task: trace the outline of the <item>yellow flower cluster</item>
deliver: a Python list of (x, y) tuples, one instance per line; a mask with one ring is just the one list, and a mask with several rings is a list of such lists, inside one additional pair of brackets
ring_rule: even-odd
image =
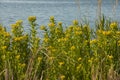
[(28, 19), (28, 21), (33, 22), (37, 21), (36, 20), (36, 16), (29, 16)]
[(68, 38), (62, 38), (58, 39), (58, 42), (64, 42), (68, 41)]
[(54, 20), (54, 16), (50, 16), (50, 20)]
[(116, 34), (120, 36), (120, 31), (116, 31)]
[(62, 80), (66, 77), (63, 75), (61, 75), (60, 78)]
[(64, 63), (65, 62), (59, 62), (59, 66), (62, 66)]
[(50, 28), (55, 27), (55, 24), (53, 23), (49, 23), (48, 25)]
[(19, 25), (17, 24), (11, 24), (12, 29), (15, 29), (19, 27)]
[(50, 46), (49, 45), (48, 50), (52, 51), (50, 52), (55, 52), (56, 50), (54, 47)]
[(1, 49), (4, 50), (8, 47), (6, 46), (2, 46)]
[(96, 44), (98, 42), (96, 41), (98, 40), (94, 39), (90, 41), (90, 44)]
[(93, 62), (93, 58), (92, 58), (87, 61), (91, 64)]
[(106, 36), (109, 36), (113, 33), (110, 31), (103, 31), (102, 34)]
[(22, 36), (20, 37), (15, 37), (14, 40), (15, 42), (24, 40), (28, 37), (26, 36)]
[(18, 65), (23, 68), (27, 65), (24, 63), (19, 63)]
[(81, 31), (77, 31), (76, 30), (75, 35), (82, 35), (84, 33)]
[(16, 57), (15, 57), (17, 60), (20, 59), (20, 55), (16, 55)]
[(48, 38), (44, 38), (43, 40), (46, 44), (49, 40)]
[(11, 24), (12, 29), (15, 29), (19, 27), (20, 26), (22, 26), (23, 21), (22, 20), (18, 20), (18, 22), (17, 20), (15, 24)]
[(80, 63), (76, 68), (77, 71), (79, 71), (82, 65)]
[(60, 29), (59, 28), (55, 28), (55, 33), (57, 33), (55, 34), (60, 33)]
[(114, 57), (111, 55), (106, 56), (110, 59), (112, 59)]
[(39, 57), (36, 59), (40, 62), (42, 59), (43, 58)]
[(83, 59), (80, 57), (79, 56), (78, 61), (81, 61)]
[(118, 25), (117, 22), (112, 22), (110, 25), (111, 30), (112, 29), (116, 29)]
[(17, 22), (16, 20), (16, 25), (22, 25), (23, 21), (22, 20), (18, 20)]
[(75, 50), (75, 46), (71, 46), (70, 50), (72, 51)]
[(43, 24), (41, 27), (40, 25), (40, 30), (46, 30), (46, 28)]
[(73, 25), (78, 25), (78, 23), (79, 25), (78, 20), (73, 20)]
[(10, 33), (8, 32), (4, 32), (4, 36), (6, 37), (10, 37)]
[(58, 25), (61, 26), (62, 26), (62, 22), (58, 22)]
[(120, 39), (118, 42), (118, 46), (120, 46)]

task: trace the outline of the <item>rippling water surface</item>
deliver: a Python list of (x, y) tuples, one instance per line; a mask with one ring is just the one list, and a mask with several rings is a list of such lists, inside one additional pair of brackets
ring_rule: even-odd
[[(55, 17), (58, 22), (60, 21), (64, 23), (64, 25), (68, 25), (71, 24), (72, 20), (77, 19), (80, 21), (84, 18), (85, 20), (85, 18), (90, 21), (90, 24), (94, 24), (92, 23), (96, 20), (97, 14), (97, 0), (79, 0), (82, 2), (78, 2), (75, 0), (58, 0), (36, 1), (12, 1), (0, 0), (0, 23), (4, 25), (8, 29), (10, 29), (9, 25), (13, 23), (17, 20), (20, 19), (24, 20), (24, 23), (25, 29), (28, 29), (28, 22), (27, 20), (28, 16), (33, 15), (37, 16), (37, 22), (39, 25), (46, 24), (46, 26), (49, 21), (49, 17), (51, 16), (55, 16)], [(102, 5), (102, 13), (103, 13), (107, 16), (118, 20), (119, 22), (120, 20), (120, 9), (119, 2), (116, 10), (116, 15), (114, 15), (115, 13), (115, 11), (113, 11), (113, 2), (114, 4), (115, 0), (104, 0), (103, 4)]]

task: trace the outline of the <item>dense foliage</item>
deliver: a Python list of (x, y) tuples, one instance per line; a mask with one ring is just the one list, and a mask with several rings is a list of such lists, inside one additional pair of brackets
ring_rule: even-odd
[(88, 24), (79, 24), (77, 20), (74, 20), (72, 25), (69, 26), (65, 28), (62, 24), (61, 22), (56, 22), (53, 16), (50, 19), (48, 26), (43, 26), (45, 25), (40, 26), (40, 28), (44, 34), (43, 38), (39, 38), (36, 26), (37, 26), (36, 22), (36, 17), (31, 15), (28, 19), (28, 20), (30, 24), (30, 33), (26, 33), (23, 29), (23, 24), (22, 26), (23, 21), (21, 20), (16, 21), (16, 23), (11, 25), (11, 32), (7, 32), (4, 27), (0, 24), (0, 80), (119, 80), (120, 78), (119, 74), (120, 72), (120, 58), (119, 60), (120, 54), (120, 29), (118, 23), (115, 21), (105, 20), (105, 18), (104, 17), (96, 23), (96, 29), (92, 30), (89, 26)]

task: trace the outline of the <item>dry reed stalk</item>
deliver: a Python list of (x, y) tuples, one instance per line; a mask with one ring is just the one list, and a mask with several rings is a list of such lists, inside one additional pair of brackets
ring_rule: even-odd
[(112, 9), (113, 15), (114, 18), (116, 15), (116, 11), (118, 4), (118, 0), (116, 0), (113, 5), (113, 11)]
[(98, 0), (98, 4), (97, 13), (98, 18), (101, 18), (101, 10), (102, 4), (102, 0)]

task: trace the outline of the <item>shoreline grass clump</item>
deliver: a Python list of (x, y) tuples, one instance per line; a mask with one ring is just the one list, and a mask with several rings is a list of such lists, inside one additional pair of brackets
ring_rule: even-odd
[(119, 80), (120, 78), (120, 58), (119, 60), (120, 54), (120, 28), (117, 21), (113, 21), (107, 20), (103, 17), (97, 24), (96, 22), (96, 29), (93, 30), (88, 24), (81, 24), (76, 20), (74, 20), (72, 24), (69, 26), (65, 28), (62, 24), (62, 22), (56, 22), (53, 16), (51, 18), (50, 16), (50, 21), (47, 26), (44, 25), (40, 26), (40, 30), (42, 30), (44, 34), (42, 38), (38, 37), (37, 28), (36, 17), (31, 15), (28, 19), (30, 26), (30, 31), (31, 32), (27, 33), (23, 30), (23, 24), (22, 26), (23, 21), (21, 20), (16, 21), (16, 23), (11, 25), (11, 32), (7, 32), (4, 27), (0, 25), (0, 62), (0, 80), (57, 80), (55, 79), (64, 80), (115, 80)]

